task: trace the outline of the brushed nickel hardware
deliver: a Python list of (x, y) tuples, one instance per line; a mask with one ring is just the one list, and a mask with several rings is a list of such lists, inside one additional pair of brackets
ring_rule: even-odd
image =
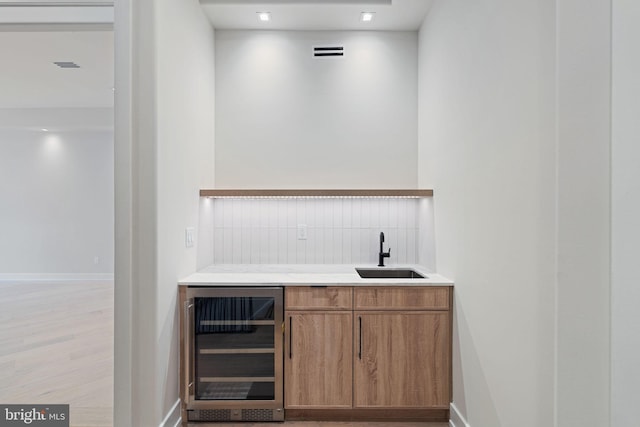
[(192, 314), (194, 305), (193, 303), (193, 299), (190, 299), (186, 301), (185, 300), (184, 321), (185, 336), (189, 344), (185, 346), (185, 374), (187, 377), (185, 395), (185, 401), (193, 400), (194, 392), (193, 393), (194, 386), (194, 375), (195, 356), (192, 350), (193, 346), (192, 345), (194, 337), (193, 326), (193, 318)]

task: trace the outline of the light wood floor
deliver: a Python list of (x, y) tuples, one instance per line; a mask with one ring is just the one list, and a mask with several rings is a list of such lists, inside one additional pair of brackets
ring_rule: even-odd
[[(25, 284), (0, 283), (0, 404), (70, 404), (71, 427), (112, 427), (113, 405), (113, 284), (71, 284), (49, 283)], [(264, 423), (220, 423), (215, 425), (227, 427), (271, 427), (282, 425), (289, 427), (385, 427), (448, 427), (448, 423), (330, 422), (285, 422), (284, 424)]]
[(108, 427), (112, 425), (113, 398), (113, 284), (62, 284), (58, 283), (16, 284), (0, 283), (0, 402), (8, 404), (70, 404), (70, 425), (76, 427)]

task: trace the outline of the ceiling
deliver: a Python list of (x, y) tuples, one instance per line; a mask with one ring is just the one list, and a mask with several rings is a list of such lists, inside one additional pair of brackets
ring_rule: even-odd
[[(0, 31), (0, 51), (4, 52), (2, 60), (2, 77), (0, 81), (0, 108), (96, 108), (113, 106), (114, 69), (113, 31), (50, 31), (46, 32)], [(81, 68), (59, 68), (54, 62), (72, 61)]]
[[(215, 29), (321, 30), (375, 30), (398, 31), (414, 31), (419, 29), (432, 3), (432, 0), (331, 0), (326, 1), (314, 0), (283, 0), (268, 2), (262, 2), (250, 0), (200, 0), (200, 5)], [(360, 21), (361, 12), (376, 12), (372, 22), (366, 23)], [(257, 12), (271, 12), (271, 22), (260, 22), (257, 16)]]
[[(31, 1), (31, 7), (23, 7), (29, 0), (18, 1), (0, 0), (0, 51), (5, 52), (2, 62), (2, 78), (0, 82), (0, 108), (113, 108), (114, 67), (113, 62), (114, 54), (113, 33), (110, 29), (109, 0), (67, 0), (64, 8), (53, 8), (62, 2), (54, 0)], [(338, 30), (372, 30), (413, 31), (419, 28), (433, 0), (280, 0), (269, 2), (260, 2), (252, 0), (200, 0), (203, 9), (216, 29)], [(375, 19), (369, 23), (360, 22), (360, 15), (362, 11), (375, 12)], [(257, 19), (257, 12), (270, 11), (273, 19), (265, 24)], [(62, 69), (53, 63), (59, 61), (72, 61), (81, 67)], [(43, 22), (39, 15), (41, 6), (45, 8), (51, 22)], [(68, 26), (75, 21), (91, 29)], [(74, 15), (77, 4), (84, 11), (80, 16)], [(51, 15), (55, 11), (61, 15)]]
[[(4, 54), (0, 62), (2, 66), (2, 78), (0, 82), (0, 108), (113, 108), (114, 66), (113, 25), (113, 1), (106, 0), (0, 0), (0, 49)], [(53, 63), (62, 61), (70, 61), (78, 64), (80, 68), (61, 69)]]

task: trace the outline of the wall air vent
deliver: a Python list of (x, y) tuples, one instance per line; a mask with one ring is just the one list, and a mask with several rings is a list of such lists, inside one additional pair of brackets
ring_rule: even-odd
[(61, 62), (54, 62), (54, 64), (61, 68), (81, 68), (80, 66), (73, 62), (68, 61), (64, 62), (65, 61)]
[(313, 48), (314, 57), (340, 57), (344, 56), (344, 46), (318, 46)]

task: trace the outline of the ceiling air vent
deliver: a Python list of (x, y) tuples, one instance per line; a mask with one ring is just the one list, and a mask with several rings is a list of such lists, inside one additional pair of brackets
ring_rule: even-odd
[(54, 64), (61, 68), (80, 68), (80, 66), (73, 62), (54, 62)]
[(344, 56), (344, 46), (320, 46), (313, 48), (314, 57), (340, 57)]

